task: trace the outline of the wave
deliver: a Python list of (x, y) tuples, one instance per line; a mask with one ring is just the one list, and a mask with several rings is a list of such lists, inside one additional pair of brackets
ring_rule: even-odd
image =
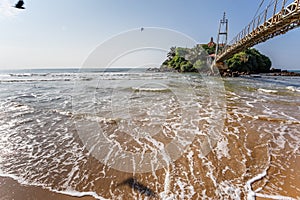
[(295, 200), (294, 198), (280, 195), (272, 195), (257, 193), (254, 194), (256, 195), (254, 196), (268, 199), (279, 200)]
[(5, 174), (0, 171), (0, 177), (6, 178), (10, 178), (18, 182), (19, 184), (29, 186), (33, 186), (40, 187), (43, 189), (45, 189), (55, 193), (60, 194), (76, 197), (81, 197), (90, 196), (100, 200), (107, 200), (107, 199), (101, 196), (100, 196), (95, 192), (90, 191), (88, 192), (82, 192), (74, 190), (69, 188), (65, 190), (60, 190), (52, 189), (51, 187), (47, 186), (44, 185), (40, 183), (36, 183), (28, 182), (25, 180), (14, 175), (9, 174)]
[(270, 93), (278, 93), (278, 91), (277, 90), (273, 90), (260, 88), (258, 90), (259, 92)]
[(132, 90), (137, 91), (153, 92), (168, 92), (171, 90), (168, 88), (150, 88), (136, 87), (132, 87)]
[(15, 77), (13, 76), (20, 77), (30, 77), (34, 75), (30, 73), (23, 73), (21, 74), (10, 74), (8, 75)]
[(43, 82), (58, 81), (70, 81), (73, 79), (67, 78), (63, 79), (14, 79), (0, 80), (0, 84), (2, 81), (2, 83), (9, 82), (9, 83), (16, 82)]
[(300, 92), (300, 88), (297, 88), (293, 86), (289, 86), (287, 87), (286, 88), (286, 89), (291, 91), (294, 92)]
[(257, 115), (259, 116), (254, 116), (251, 118), (260, 120), (265, 121), (276, 122), (280, 123), (291, 124), (300, 124), (300, 121), (286, 119), (280, 118), (275, 118), (267, 116), (261, 115)]

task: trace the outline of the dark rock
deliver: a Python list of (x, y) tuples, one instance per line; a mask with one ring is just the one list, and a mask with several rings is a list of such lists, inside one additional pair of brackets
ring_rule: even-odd
[(232, 77), (238, 77), (239, 76), (239, 72), (233, 72), (232, 75)]

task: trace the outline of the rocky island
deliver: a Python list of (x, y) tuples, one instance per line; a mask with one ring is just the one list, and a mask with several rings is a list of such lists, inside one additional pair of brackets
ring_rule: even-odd
[[(211, 37), (211, 41), (207, 44), (199, 44), (192, 48), (175, 47), (171, 47), (167, 55), (167, 59), (163, 63), (158, 71), (175, 71), (183, 73), (188, 72), (196, 72), (200, 71), (208, 74), (212, 74), (211, 69), (207, 67), (206, 61), (213, 60), (215, 56), (216, 45)], [(259, 74), (263, 73), (270, 75), (293, 76), (300, 76), (300, 74), (293, 72), (288, 72), (287, 70), (283, 70), (271, 68), (272, 64), (270, 58), (264, 55), (254, 48), (249, 48), (232, 56), (223, 63), (226, 65), (226, 69), (219, 69), (221, 76), (228, 77), (233, 77), (242, 75)]]

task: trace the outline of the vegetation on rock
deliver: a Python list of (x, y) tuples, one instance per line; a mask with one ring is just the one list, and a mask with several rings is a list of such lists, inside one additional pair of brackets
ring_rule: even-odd
[(241, 72), (252, 73), (264, 73), (269, 72), (272, 64), (270, 59), (266, 56), (262, 54), (257, 50), (253, 48), (251, 48), (236, 54), (232, 57), (230, 59), (226, 60), (228, 67), (231, 71)]
[(206, 52), (201, 46), (197, 45), (196, 47), (190, 48), (175, 47), (171, 47), (170, 51), (167, 55), (167, 58), (163, 63), (161, 68), (166, 70), (171, 69), (175, 70), (179, 72), (190, 72), (207, 71), (207, 65), (205, 61), (207, 58), (207, 54)]
[[(209, 46), (205, 44), (203, 45), (197, 45), (192, 48), (172, 47), (167, 55), (167, 59), (163, 62), (162, 69), (166, 69), (168, 70), (172, 69), (181, 72), (192, 72), (203, 71), (208, 72), (209, 68), (206, 62), (208, 59), (208, 55), (211, 55), (215, 53), (215, 46)], [(272, 64), (270, 59), (266, 56), (262, 54), (257, 50), (253, 48), (251, 48), (244, 51), (238, 53), (233, 56), (225, 61), (228, 66), (229, 71), (233, 72), (244, 73), (264, 73), (269, 72)]]

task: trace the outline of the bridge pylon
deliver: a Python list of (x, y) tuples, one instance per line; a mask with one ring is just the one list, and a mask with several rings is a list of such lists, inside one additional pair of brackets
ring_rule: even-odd
[[(215, 61), (216, 61), (216, 59), (220, 50), (226, 48), (228, 39), (228, 19), (226, 18), (226, 14), (224, 11), (223, 17), (220, 21), (218, 32), (217, 39), (216, 47), (215, 52)], [(219, 69), (222, 68), (226, 68), (225, 64), (223, 63), (217, 63), (215, 62), (215, 64)]]
[[(254, 17), (251, 22), (240, 31), (225, 48), (220, 49), (220, 43), (219, 45), (215, 61), (217, 62), (221, 62), (229, 58), (235, 54), (240, 52), (246, 49), (268, 40), (274, 37), (284, 34), (293, 29), (300, 27), (300, 0), (272, 0), (269, 4), (264, 11)], [(222, 19), (222, 23), (220, 25), (224, 23)]]
[(227, 44), (228, 36), (228, 19), (226, 18), (226, 14), (224, 11), (223, 19), (220, 20), (219, 28), (218, 30), (216, 51), (216, 55), (217, 55), (219, 50), (221, 49), (219, 48), (225, 48)]

